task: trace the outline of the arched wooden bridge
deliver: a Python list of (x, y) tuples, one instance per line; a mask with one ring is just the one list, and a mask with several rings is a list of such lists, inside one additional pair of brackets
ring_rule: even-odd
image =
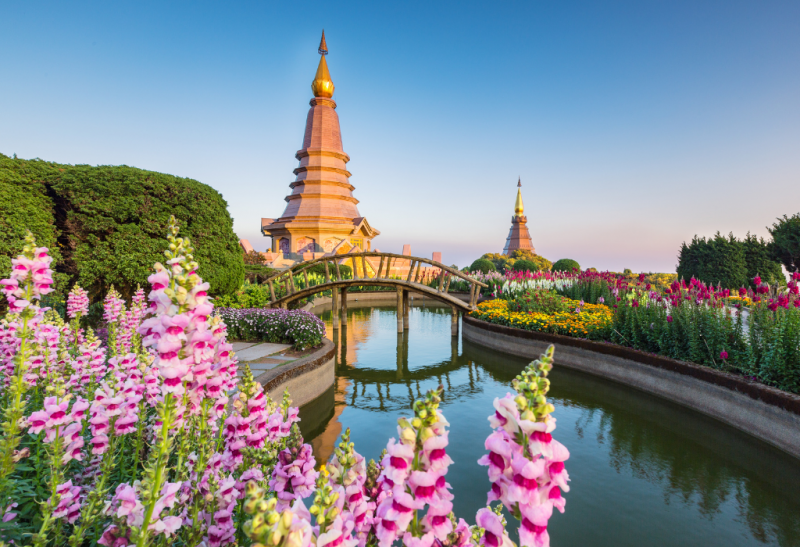
[[(354, 286), (372, 286), (393, 287), (397, 289), (398, 314), (398, 331), (408, 328), (408, 292), (413, 291), (452, 306), (457, 329), (457, 311), (469, 312), (475, 309), (480, 295), (480, 288), (488, 286), (455, 269), (430, 259), (379, 252), (363, 252), (322, 257), (297, 264), (292, 268), (276, 274), (265, 280), (270, 290), (270, 307), (286, 307), (290, 302), (330, 290), (333, 297), (334, 327), (338, 327), (339, 311), (341, 302), (341, 320), (346, 323), (347, 288)], [(465, 280), (469, 285), (469, 299), (466, 301), (448, 292), (453, 279)], [(424, 264), (438, 269), (437, 281), (432, 287), (422, 282), (432, 277), (423, 275), (422, 268)], [(402, 265), (408, 264), (408, 272), (403, 279), (391, 275), (392, 268)], [(353, 277), (347, 278), (342, 274), (341, 263), (350, 266)], [(323, 272), (321, 280), (311, 269)], [(376, 270), (374, 264), (380, 259)]]

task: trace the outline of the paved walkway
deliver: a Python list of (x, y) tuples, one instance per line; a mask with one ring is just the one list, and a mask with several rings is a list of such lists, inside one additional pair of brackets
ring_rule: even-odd
[(240, 364), (248, 363), (254, 376), (257, 376), (265, 371), (285, 364), (296, 359), (296, 357), (288, 357), (280, 354), (284, 351), (292, 347), (287, 344), (259, 343), (247, 342), (232, 342), (233, 349)]

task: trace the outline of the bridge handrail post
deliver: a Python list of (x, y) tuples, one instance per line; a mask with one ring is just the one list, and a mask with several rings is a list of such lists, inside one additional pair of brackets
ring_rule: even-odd
[(368, 274), (367, 267), (366, 254), (362, 254), (361, 257), (362, 266), (363, 272), (363, 276), (365, 279), (370, 277), (369, 276)]
[(383, 270), (385, 258), (384, 256), (381, 256), (380, 259), (379, 267), (375, 277), (377, 278), (375, 279), (380, 279)]
[(414, 272), (414, 268), (416, 264), (416, 260), (410, 260), (410, 264), (408, 276), (407, 275), (406, 282), (410, 284), (412, 276)]
[(324, 266), (326, 283), (330, 283), (331, 281), (330, 273), (329, 269), (329, 265), (327, 260), (324, 261)]
[(272, 304), (276, 299), (275, 297), (275, 293), (272, 279), (268, 279), (267, 283), (269, 287), (271, 299), (270, 303)]
[(442, 291), (444, 280), (445, 271), (442, 269), (440, 269), (439, 280), (437, 291), (437, 292), (441, 293)]
[(342, 279), (341, 273), (340, 271), (339, 264), (338, 260), (334, 259), (334, 263), (336, 274), (337, 281), (341, 281)]

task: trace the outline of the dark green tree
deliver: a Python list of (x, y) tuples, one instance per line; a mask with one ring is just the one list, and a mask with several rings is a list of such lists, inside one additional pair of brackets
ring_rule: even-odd
[(748, 281), (752, 286), (752, 280), (757, 275), (761, 277), (762, 281), (770, 284), (781, 283), (785, 283), (785, 278), (780, 263), (773, 260), (767, 243), (763, 238), (760, 239), (748, 232), (747, 236), (741, 242), (744, 251), (746, 266), (746, 276)]
[(747, 282), (747, 266), (745, 255), (744, 245), (731, 234), (726, 237), (717, 232), (713, 238), (708, 239), (695, 236), (690, 244), (683, 243), (679, 253), (679, 262), (677, 266), (678, 277), (688, 280), (693, 277), (708, 284), (720, 285), (725, 288), (739, 288)]
[(790, 217), (784, 214), (783, 218), (777, 218), (777, 222), (773, 224), (772, 228), (768, 229), (774, 240), (768, 245), (773, 258), (783, 264), (788, 272), (795, 272), (800, 271), (800, 212)]

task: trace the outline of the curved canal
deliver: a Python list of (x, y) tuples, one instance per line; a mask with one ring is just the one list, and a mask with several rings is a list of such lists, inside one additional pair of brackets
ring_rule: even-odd
[[(743, 433), (677, 405), (633, 389), (556, 365), (550, 376), (558, 426), (553, 435), (572, 452), (567, 467), (572, 480), (565, 514), (554, 513), (549, 529), (553, 546), (697, 546), (800, 545), (800, 462)], [(333, 332), (330, 311), (322, 313), (330, 338), (337, 343), (336, 383), (327, 393), (300, 409), (304, 438), (312, 444), (318, 462), (329, 459), (345, 428), (350, 427), (356, 450), (368, 458), (377, 458), (390, 436), (396, 436), (396, 419), (409, 414), (412, 401), (442, 383), (445, 389), (441, 407), (451, 426), (449, 453), (454, 461), (447, 476), (455, 494), (454, 511), (469, 522), (485, 503), (489, 484), (485, 468), (475, 463), (484, 452), (483, 441), (490, 431), (486, 417), (492, 412), (492, 400), (510, 391), (510, 382), (527, 364), (526, 360), (497, 353), (450, 337), (450, 308), (412, 306), (409, 331), (402, 335), (396, 333), (395, 307), (363, 306), (349, 301), (348, 325)]]

